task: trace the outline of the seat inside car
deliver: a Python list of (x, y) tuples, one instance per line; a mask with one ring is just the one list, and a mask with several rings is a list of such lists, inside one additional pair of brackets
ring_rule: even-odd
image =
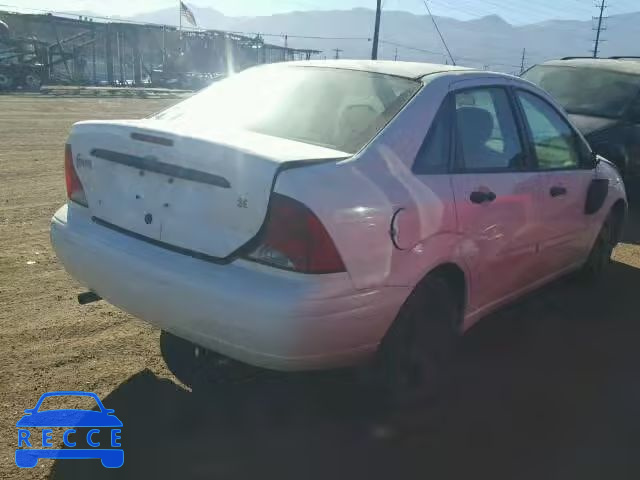
[(456, 115), (458, 132), (461, 142), (465, 163), (468, 168), (479, 167), (485, 167), (490, 165), (501, 166), (502, 163), (500, 154), (487, 146), (487, 142), (490, 140), (494, 127), (493, 119), (490, 113), (482, 108), (465, 106), (457, 110)]

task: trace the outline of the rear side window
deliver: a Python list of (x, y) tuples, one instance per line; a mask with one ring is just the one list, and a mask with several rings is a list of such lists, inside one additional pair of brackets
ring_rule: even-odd
[(465, 171), (508, 171), (520, 169), (523, 151), (518, 129), (510, 102), (506, 91), (499, 87), (488, 87), (461, 91), (455, 94), (456, 160), (457, 166)]
[(449, 168), (451, 129), (450, 100), (446, 98), (436, 115), (430, 127), (424, 142), (419, 151), (416, 158), (413, 169), (414, 173), (419, 174), (432, 174), (447, 173)]
[(569, 125), (551, 105), (536, 95), (523, 91), (518, 91), (517, 95), (522, 106), (525, 118), (531, 134), (539, 169), (543, 170), (566, 169), (578, 168), (580, 162), (580, 153), (578, 149), (578, 138)]

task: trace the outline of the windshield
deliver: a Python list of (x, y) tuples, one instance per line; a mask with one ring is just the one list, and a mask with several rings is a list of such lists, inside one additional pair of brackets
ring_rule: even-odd
[(536, 84), (547, 91), (556, 98), (568, 113), (614, 118), (619, 118), (640, 90), (640, 76), (591, 68), (555, 66), (542, 66), (534, 67), (524, 74), (523, 78)]
[(420, 82), (400, 77), (360, 71), (326, 68), (270, 65), (249, 69), (218, 82), (191, 98), (155, 116), (156, 119), (229, 128), (243, 129), (267, 135), (319, 145), (354, 154), (373, 138), (399, 111), (421, 86)]

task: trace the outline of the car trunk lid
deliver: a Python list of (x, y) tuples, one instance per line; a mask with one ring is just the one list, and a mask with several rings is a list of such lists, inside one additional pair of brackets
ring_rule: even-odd
[(266, 216), (268, 202), (275, 176), (280, 168), (298, 163), (346, 158), (348, 154), (327, 148), (242, 130), (225, 130), (202, 125), (188, 128), (168, 122), (147, 119), (130, 121), (102, 121), (80, 122), (74, 126), (69, 139), (76, 171), (84, 188), (91, 214), (99, 221), (124, 231), (175, 247), (218, 258), (227, 257), (257, 234)]

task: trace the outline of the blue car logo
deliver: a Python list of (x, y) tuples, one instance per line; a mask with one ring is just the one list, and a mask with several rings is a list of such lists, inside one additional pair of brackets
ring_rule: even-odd
[[(43, 394), (38, 401), (33, 409), (25, 409), (26, 414), (17, 422), (18, 432), (18, 447), (15, 452), (15, 464), (21, 468), (34, 468), (40, 458), (73, 459), (100, 459), (103, 466), (109, 468), (120, 468), (124, 462), (124, 454), (120, 443), (122, 422), (113, 414), (114, 410), (105, 408), (96, 393), (77, 391), (57, 391)], [(46, 398), (59, 396), (80, 396), (93, 398), (99, 407), (99, 411), (78, 409), (61, 409), (40, 411), (40, 407)], [(88, 427), (92, 428), (86, 434), (86, 443), (92, 448), (75, 448), (76, 444), (75, 437), (80, 434), (74, 428)], [(52, 439), (53, 432), (52, 428), (65, 428), (62, 438), (66, 448), (62, 449), (53, 448)], [(96, 437), (100, 434), (101, 430), (110, 430), (107, 449), (104, 440), (98, 441)], [(41, 437), (32, 434), (33, 427), (42, 428)]]

